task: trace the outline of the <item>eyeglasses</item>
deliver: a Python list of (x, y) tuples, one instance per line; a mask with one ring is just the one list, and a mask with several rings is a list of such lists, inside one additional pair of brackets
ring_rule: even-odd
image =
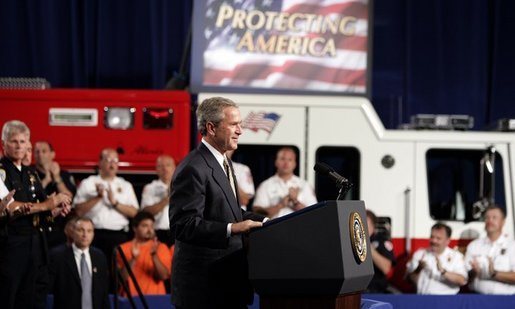
[(117, 158), (108, 158), (106, 159), (105, 157), (104, 161), (106, 161), (108, 163), (119, 163), (119, 159)]

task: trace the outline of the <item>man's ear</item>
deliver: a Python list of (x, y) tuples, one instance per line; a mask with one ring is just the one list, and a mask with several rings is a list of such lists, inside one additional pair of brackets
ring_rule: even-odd
[(214, 123), (210, 122), (207, 122), (206, 126), (208, 135), (215, 135), (215, 131), (216, 127)]

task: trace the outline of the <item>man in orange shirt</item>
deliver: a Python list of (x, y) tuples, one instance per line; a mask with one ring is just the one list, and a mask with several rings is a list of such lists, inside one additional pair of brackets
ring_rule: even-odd
[[(134, 239), (125, 243), (121, 244), (121, 248), (129, 263), (131, 269), (140, 287), (143, 294), (166, 294), (164, 282), (170, 277), (171, 271), (171, 263), (172, 257), (170, 249), (164, 244), (159, 242), (155, 234), (154, 225), (154, 216), (147, 212), (139, 212), (133, 219), (133, 223)], [(132, 296), (136, 296), (137, 292), (135, 286), (124, 265), (120, 255), (118, 255), (117, 260), (118, 266), (122, 273), (122, 277), (127, 281)], [(121, 291), (121, 296), (127, 296), (125, 292)]]

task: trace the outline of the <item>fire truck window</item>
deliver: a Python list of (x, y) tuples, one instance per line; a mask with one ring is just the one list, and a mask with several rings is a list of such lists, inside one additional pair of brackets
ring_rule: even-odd
[[(360, 180), (360, 154), (357, 148), (351, 147), (333, 147), (326, 146), (318, 148), (316, 152), (316, 162), (322, 162), (327, 164), (332, 167), (335, 171), (349, 180), (354, 185), (347, 193), (344, 198), (347, 200), (358, 200), (360, 197), (360, 190), (359, 186)], [(315, 174), (315, 192), (319, 201), (328, 200), (335, 200), (338, 195), (338, 189), (330, 178), (324, 175)]]
[[(474, 221), (474, 203), (478, 202), (483, 196), (480, 190), (480, 174), (485, 172), (481, 169), (481, 161), (485, 155), (485, 150), (465, 150), (431, 149), (426, 154), (426, 162), (430, 211), (431, 217), (436, 220), (468, 221)], [(495, 163), (495, 172), (493, 180), (494, 190), (493, 201), (501, 207), (505, 207), (505, 198), (502, 162), (501, 156), (496, 152)]]

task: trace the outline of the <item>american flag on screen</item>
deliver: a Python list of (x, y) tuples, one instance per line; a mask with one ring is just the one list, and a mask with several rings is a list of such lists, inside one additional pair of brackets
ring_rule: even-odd
[(266, 131), (270, 134), (273, 130), (282, 116), (278, 114), (273, 112), (268, 113), (266, 112), (250, 112), (242, 122), (242, 128), (251, 130), (255, 132), (262, 130)]
[[(366, 93), (366, 83), (368, 36), (368, 0), (208, 0), (206, 6), (204, 36), (206, 43), (203, 57), (204, 63), (203, 84), (209, 86), (247, 87), (340, 92), (362, 94)], [(229, 18), (220, 26), (221, 9), (228, 5), (235, 11), (240, 10), (246, 12), (256, 11), (286, 13), (290, 15), (297, 14), (309, 14), (333, 17), (351, 16), (356, 18), (354, 35), (348, 35), (329, 33), (318, 33), (310, 31), (296, 32), (290, 29), (279, 33), (276, 29), (253, 29), (234, 27)], [(250, 30), (253, 38), (260, 36), (267, 39), (274, 35), (300, 39), (307, 38), (320, 38), (333, 41), (336, 53), (330, 56), (315, 56), (311, 54), (269, 53), (238, 49), (244, 37)]]

